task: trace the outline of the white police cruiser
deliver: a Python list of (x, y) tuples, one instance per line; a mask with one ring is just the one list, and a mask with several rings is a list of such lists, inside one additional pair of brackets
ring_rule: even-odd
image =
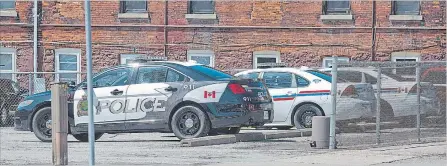
[[(238, 133), (241, 126), (261, 126), (266, 123), (272, 122), (273, 116), (273, 102), (264, 83), (257, 79), (241, 79), (204, 65), (188, 62), (180, 62), (157, 60), (140, 60), (133, 63), (112, 67), (100, 72), (93, 78), (94, 90), (94, 115), (96, 139), (105, 133), (168, 132), (172, 132), (180, 139), (200, 137), (213, 133)], [(42, 141), (51, 141), (51, 92), (42, 92), (28, 97), (21, 103), (15, 116), (15, 129), (32, 131)], [(70, 98), (69, 109), (69, 133), (80, 141), (88, 141), (88, 116), (86, 95), (86, 82), (71, 86), (69, 90)]]

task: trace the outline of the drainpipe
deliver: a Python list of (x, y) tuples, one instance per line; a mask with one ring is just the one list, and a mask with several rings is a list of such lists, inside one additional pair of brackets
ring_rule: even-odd
[[(33, 50), (33, 72), (37, 72), (38, 66), (37, 67), (38, 49), (38, 14), (37, 10), (38, 6), (38, 0), (34, 0), (34, 4), (33, 13), (34, 20), (33, 22), (34, 26), (33, 45), (34, 43)], [(29, 90), (35, 92), (34, 91), (35, 87), (34, 83), (36, 82), (37, 74), (34, 74), (33, 82), (32, 84), (34, 85), (32, 89)]]
[(374, 61), (376, 60), (376, 1), (374, 0), (372, 2), (372, 39), (371, 56), (371, 60)]
[(164, 21), (164, 55), (165, 57), (169, 56), (167, 54), (167, 42), (168, 38), (167, 33), (168, 17), (168, 0), (165, 0), (165, 6)]

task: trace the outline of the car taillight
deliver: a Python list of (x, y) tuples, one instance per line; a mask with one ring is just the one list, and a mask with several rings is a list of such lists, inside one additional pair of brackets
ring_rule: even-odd
[(235, 94), (241, 94), (246, 93), (246, 90), (239, 84), (229, 84), (229, 89)]
[(351, 85), (349, 86), (342, 92), (341, 96), (352, 96), (356, 94), (356, 91), (354, 86)]

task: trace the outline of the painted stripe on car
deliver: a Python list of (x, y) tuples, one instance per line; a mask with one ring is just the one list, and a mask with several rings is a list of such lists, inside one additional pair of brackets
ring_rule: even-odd
[(309, 91), (300, 91), (299, 94), (281, 95), (273, 96), (273, 100), (276, 101), (283, 101), (292, 100), (296, 97), (309, 96), (315, 96), (326, 95), (330, 95), (330, 90), (311, 90)]

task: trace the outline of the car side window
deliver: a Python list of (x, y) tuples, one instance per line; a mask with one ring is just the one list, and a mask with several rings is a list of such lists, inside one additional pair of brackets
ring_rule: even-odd
[(185, 76), (171, 69), (168, 69), (167, 75), (166, 82), (180, 82), (185, 81)]
[(293, 78), (291, 73), (281, 72), (266, 72), (263, 74), (263, 78), (268, 88), (292, 88), (292, 78)]
[(96, 87), (94, 88), (113, 86), (120, 86), (127, 85), (129, 81), (129, 77), (132, 70), (129, 68), (118, 68), (120, 69), (111, 70), (101, 74), (93, 78), (93, 85)]
[(374, 77), (366, 73), (364, 73), (365, 75), (366, 83), (375, 84), (377, 83), (377, 79)]
[(259, 76), (259, 72), (252, 72), (254, 73), (249, 73), (240, 75), (237, 77), (248, 79), (257, 79)]
[(300, 75), (295, 75), (296, 82), (298, 87), (305, 87), (309, 85), (309, 81), (303, 77), (299, 76)]
[(138, 71), (136, 84), (149, 83), (158, 83), (165, 82), (167, 76), (167, 72), (168, 68), (164, 67), (140, 67)]
[(362, 81), (362, 73), (357, 71), (337, 71), (337, 76), (341, 78), (342, 79), (355, 83), (361, 83)]

